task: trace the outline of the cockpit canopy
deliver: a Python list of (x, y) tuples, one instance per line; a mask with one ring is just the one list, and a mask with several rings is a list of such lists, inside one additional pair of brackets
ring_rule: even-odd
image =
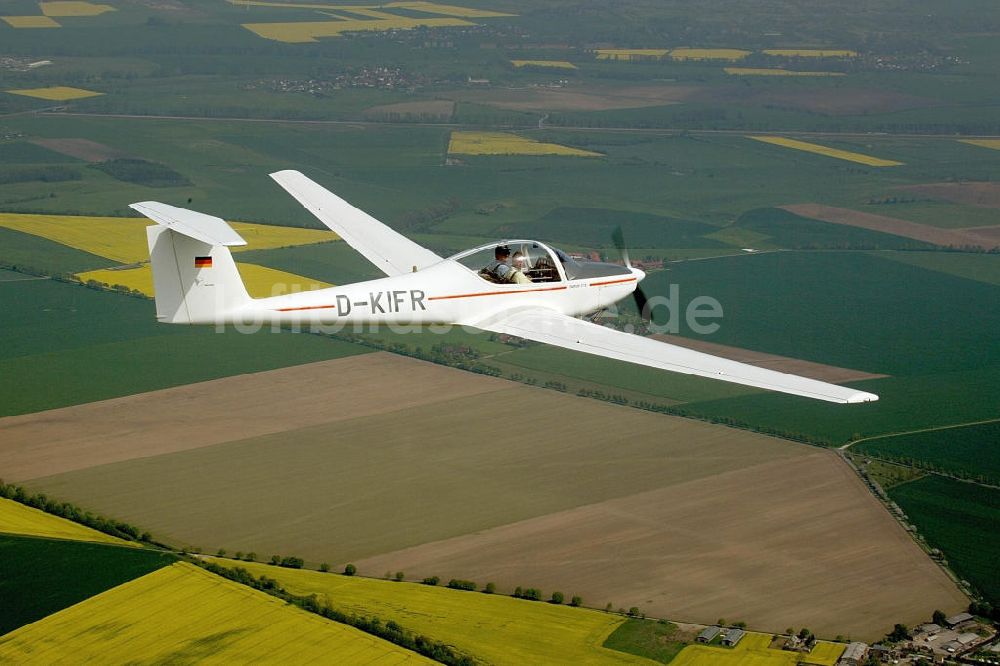
[(450, 259), (477, 273), (494, 263), (496, 248), (501, 245), (509, 248), (510, 256), (507, 263), (521, 271), (532, 282), (557, 282), (567, 279), (563, 258), (569, 261), (574, 261), (563, 253), (537, 241), (524, 240), (499, 241), (454, 255)]
[(449, 259), (457, 262), (489, 281), (489, 276), (480, 272), (495, 262), (495, 251), (498, 246), (507, 246), (510, 251), (509, 265), (520, 269), (531, 282), (552, 282), (629, 274), (629, 270), (622, 265), (591, 261), (578, 261), (561, 250), (538, 241), (530, 240), (501, 240), (453, 255)]

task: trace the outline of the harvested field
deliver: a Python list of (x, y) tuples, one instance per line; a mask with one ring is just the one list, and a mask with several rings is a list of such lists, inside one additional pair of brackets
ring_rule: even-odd
[(78, 138), (38, 138), (30, 141), (33, 143), (56, 152), (93, 163), (129, 156), (126, 153), (115, 148), (86, 139)]
[(889, 217), (819, 204), (797, 204), (780, 207), (798, 215), (831, 223), (848, 225), (892, 234), (927, 242), (946, 247), (979, 247), (990, 249), (998, 244), (995, 230), (1000, 232), (1000, 227), (989, 227), (970, 230), (938, 228)]
[[(420, 1), (398, 1), (382, 5), (387, 8), (392, 8), (396, 7), (441, 15), (468, 18), (487, 18), (516, 16), (515, 14), (505, 13), (482, 9), (465, 7)], [(342, 9), (348, 9), (345, 5)]]
[(248, 655), (268, 655), (275, 661), (288, 663), (425, 664), (434, 663), (419, 655), (348, 626), (329, 621), (289, 605), (279, 599), (215, 575), (188, 563), (177, 563), (124, 584), (0, 637), (0, 661), (22, 664), (38, 664), (76, 662), (125, 663), (191, 663), (210, 658), (213, 663), (235, 663), (247, 660)]
[(895, 189), (912, 193), (919, 196), (956, 203), (986, 208), (1000, 208), (1000, 183), (994, 182), (946, 182), (920, 185), (897, 186)]
[(842, 49), (764, 49), (763, 54), (782, 57), (812, 57), (816, 58), (827, 57), (837, 57), (841, 58), (848, 57), (854, 57), (858, 55), (857, 51)]
[(675, 345), (781, 372), (796, 374), (826, 382), (840, 383), (882, 378), (889, 375), (870, 373), (771, 354), (733, 347), (700, 340), (671, 335), (654, 335), (653, 338)]
[[(197, 383), (159, 391), (31, 414), (0, 419), (0, 470), (8, 481), (17, 481), (126, 460), (148, 457), (308, 426), (361, 417), (506, 388), (508, 383), (384, 353), (374, 353)], [(383, 381), (387, 375), (399, 375), (390, 385)]]
[[(123, 218), (109, 217), (0, 213), (0, 226), (34, 235), (125, 264), (139, 263), (150, 259), (145, 229), (153, 223), (145, 217)], [(248, 245), (231, 248), (236, 252), (294, 246), (333, 241), (339, 237), (329, 231), (323, 230), (239, 222), (230, 222), (232, 228), (247, 241)]]
[[(430, 18), (422, 19), (398, 17), (364, 20), (326, 21), (279, 23), (247, 23), (242, 26), (263, 38), (288, 43), (308, 43), (324, 37), (338, 37), (347, 32), (372, 32), (394, 30), (408, 30), (420, 27), (440, 27), (471, 26), (476, 24), (457, 18)], [(355, 12), (360, 10), (353, 8)]]
[(1000, 139), (966, 139), (961, 142), (969, 144), (996, 150), (1000, 150)]
[(27, 16), (0, 16), (0, 18), (13, 28), (29, 29), (46, 28), (58, 28), (62, 26), (53, 19), (47, 16), (41, 15), (29, 15)]
[(669, 57), (673, 60), (694, 60), (696, 61), (713, 60), (738, 61), (748, 56), (752, 52), (746, 50), (722, 48), (718, 49), (681, 47), (670, 50)]
[(856, 638), (875, 639), (898, 622), (916, 624), (938, 606), (949, 612), (964, 608), (968, 601), (863, 486), (862, 482), (833, 452), (815, 451), (561, 512), (477, 533), (358, 561), (360, 571), (402, 570), (415, 577), (433, 574), (494, 582), (502, 589), (528, 585), (582, 595), (589, 605), (637, 606), (646, 614), (712, 624), (723, 613), (770, 631), (781, 631), (789, 625), (805, 624), (822, 636), (848, 634)]
[(593, 152), (553, 143), (546, 143), (511, 133), (501, 132), (453, 131), (450, 136), (448, 154), (475, 155), (554, 155), (578, 157), (602, 157), (601, 153)]
[(8, 93), (53, 101), (66, 101), (93, 97), (103, 95), (104, 93), (77, 88), (62, 86), (33, 89), (7, 90)]
[(533, 88), (476, 90), (450, 94), (456, 101), (465, 101), (502, 108), (518, 110), (594, 111), (671, 105), (685, 101), (701, 88), (695, 86), (673, 85), (645, 85), (623, 86), (585, 85), (564, 88), (552, 89)]
[(832, 148), (821, 145), (779, 136), (766, 136), (753, 135), (746, 137), (754, 140), (770, 144), (825, 156), (875, 167), (901, 166), (901, 162), (883, 159), (859, 153)]
[[(319, 280), (254, 264), (237, 262), (237, 268), (251, 298), (262, 298), (329, 287), (329, 284)], [(101, 269), (76, 274), (77, 278), (86, 283), (92, 280), (111, 287), (121, 285), (149, 296), (154, 296), (153, 278), (149, 263), (136, 267)]]
[(576, 65), (568, 61), (546, 60), (510, 60), (511, 64), (516, 68), (533, 67), (549, 68), (573, 70), (577, 69)]
[(845, 76), (846, 74), (842, 72), (816, 71), (800, 71), (771, 68), (751, 68), (727, 67), (723, 70), (728, 74), (732, 75), (753, 76), (788, 76), (795, 77), (810, 76), (814, 77)]
[(87, 17), (100, 15), (107, 12), (116, 11), (115, 7), (105, 4), (97, 4), (85, 1), (73, 0), (54, 0), (52, 1), (43, 1), (38, 3), (40, 8), (45, 16), (54, 17)]

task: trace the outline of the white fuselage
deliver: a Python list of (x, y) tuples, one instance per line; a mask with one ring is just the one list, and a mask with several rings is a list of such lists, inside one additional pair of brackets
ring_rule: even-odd
[(493, 284), (457, 262), (448, 259), (413, 273), (341, 286), (252, 300), (244, 306), (231, 311), (221, 320), (191, 323), (244, 323), (248, 322), (309, 325), (348, 324), (400, 325), (474, 324), (517, 307), (545, 307), (562, 314), (573, 316), (594, 312), (607, 307), (632, 293), (644, 274), (635, 268), (629, 273), (605, 277), (524, 284)]

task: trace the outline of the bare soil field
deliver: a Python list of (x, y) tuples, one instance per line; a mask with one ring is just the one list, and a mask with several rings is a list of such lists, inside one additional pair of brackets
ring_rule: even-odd
[(994, 182), (947, 182), (919, 185), (900, 186), (895, 189), (934, 199), (986, 208), (1000, 208), (1000, 183)]
[(697, 421), (650, 413), (380, 353), (231, 378), (0, 421), (0, 476), (135, 524), (169, 543), (205, 549), (299, 556), (314, 564), (356, 562), (363, 573), (380, 575), (386, 570), (496, 582), (503, 589), (525, 584), (579, 595), (592, 605), (639, 606), (646, 613), (709, 623), (721, 615), (767, 629), (806, 624), (825, 635), (873, 633), (898, 621), (916, 621), (938, 606), (952, 612), (964, 600), (834, 454), (779, 439)]
[(87, 404), (0, 419), (0, 479), (18, 481), (127, 460), (136, 459), (348, 419), (507, 388), (507, 382), (381, 352), (237, 376)]
[(76, 138), (38, 138), (31, 141), (36, 144), (59, 153), (94, 163), (117, 158), (128, 157), (126, 153), (112, 147), (86, 139)]
[(848, 635), (855, 639), (874, 640), (900, 621), (913, 627), (937, 607), (952, 613), (969, 602), (862, 486), (859, 478), (831, 451), (814, 451), (806, 455), (765, 462), (703, 478), (561, 512), (483, 532), (357, 561), (363, 573), (404, 570), (409, 578), (433, 575), (494, 582), (503, 590), (519, 585), (579, 595), (591, 606), (638, 607), (650, 616), (712, 624), (720, 617), (748, 622), (754, 628), (782, 632), (786, 626), (807, 626), (821, 636)]
[(840, 224), (888, 233), (931, 243), (945, 247), (981, 247), (988, 250), (997, 244), (991, 236), (992, 227), (972, 229), (944, 229), (884, 216), (818, 204), (808, 203), (780, 207), (798, 215), (836, 224)]
[(671, 335), (654, 335), (650, 337), (667, 343), (749, 364), (782, 372), (796, 374), (826, 382), (839, 383), (883, 378), (889, 375), (868, 373), (863, 371), (837, 367), (813, 362), (760, 352), (694, 339)]
[(455, 102), (450, 100), (429, 100), (431, 101), (406, 102), (376, 106), (366, 109), (364, 113), (366, 118), (377, 119), (385, 119), (414, 118), (419, 119), (434, 118), (444, 122), (450, 120), (454, 112)]
[[(383, 395), (368, 397), (381, 408), (353, 418), (337, 420), (337, 407), (314, 405), (331, 422), (225, 443), (93, 467), (28, 481), (26, 485), (144, 526), (160, 538), (213, 551), (217, 548), (299, 556), (315, 563), (344, 561), (475, 532), (575, 507), (754, 465), (759, 462), (808, 455), (812, 450), (789, 442), (691, 420), (658, 415), (499, 380), (504, 390), (465, 396), (440, 396), (437, 401), (405, 406), (389, 393), (384, 375), (371, 383), (383, 385)], [(466, 378), (468, 373), (442, 368), (443, 372)], [(304, 381), (296, 394), (308, 389)]]
[(470, 90), (451, 95), (457, 101), (463, 101), (516, 110), (593, 111), (661, 106), (679, 103), (689, 98), (702, 88), (694, 86), (666, 85), (599, 86), (589, 85), (564, 88), (526, 88), (520, 89)]

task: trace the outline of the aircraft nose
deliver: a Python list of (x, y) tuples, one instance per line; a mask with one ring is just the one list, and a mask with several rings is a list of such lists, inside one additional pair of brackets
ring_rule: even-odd
[(640, 282), (646, 277), (646, 273), (642, 270), (634, 267), (629, 267), (632, 274), (636, 276), (638, 282)]

